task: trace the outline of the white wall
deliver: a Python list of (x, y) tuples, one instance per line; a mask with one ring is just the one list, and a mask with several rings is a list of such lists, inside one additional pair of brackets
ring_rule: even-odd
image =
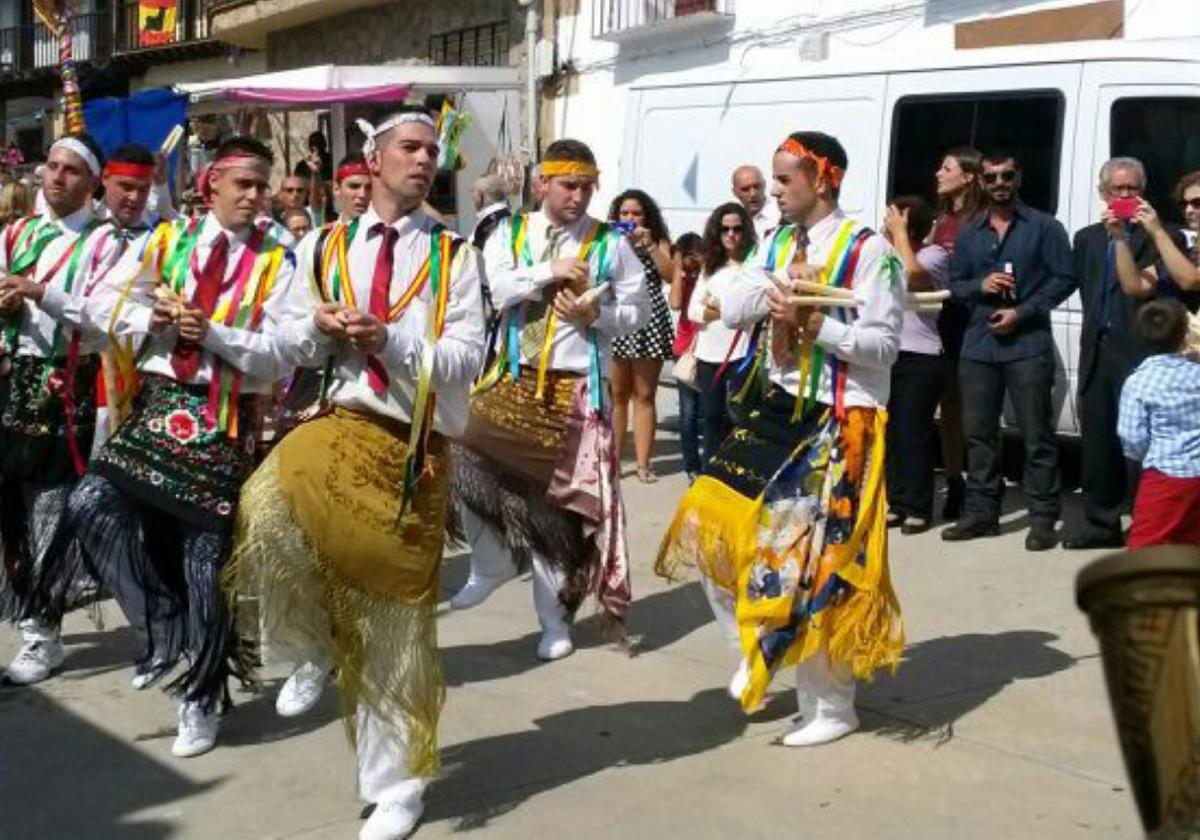
[[(894, 0), (725, 0), (737, 10), (730, 19), (710, 27), (679, 32), (661, 31), (649, 39), (618, 44), (591, 38), (593, 6), (606, 0), (580, 0), (578, 14), (558, 21), (558, 62), (571, 62), (578, 72), (570, 93), (556, 100), (554, 136), (575, 137), (592, 145), (602, 171), (601, 189), (593, 206), (596, 212), (627, 184), (620, 183), (619, 168), (629, 89), (634, 82), (679, 80), (700, 74), (735, 78), (744, 71), (785, 70), (794, 74), (804, 71), (801, 48), (816, 38), (826, 37), (828, 59), (840, 61), (873, 60), (896, 54), (922, 55), (954, 51), (954, 24), (976, 19), (1080, 5), (1080, 0), (929, 0), (918, 2)], [(1200, 3), (1193, 0), (1126, 0), (1126, 37), (1139, 39), (1200, 36)], [(736, 151), (740, 159), (766, 169), (775, 138), (763, 138), (762, 142)], [(668, 136), (663, 151), (664, 162), (673, 155)], [(687, 133), (695, 127), (682, 126), (680, 142)]]

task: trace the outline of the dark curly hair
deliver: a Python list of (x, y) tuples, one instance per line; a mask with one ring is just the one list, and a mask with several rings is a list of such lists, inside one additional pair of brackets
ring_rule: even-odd
[(670, 237), (668, 229), (658, 205), (646, 192), (636, 189), (627, 189), (614, 198), (610, 206), (608, 214), (608, 221), (613, 222), (619, 221), (620, 208), (626, 200), (632, 199), (638, 202), (642, 209), (645, 220), (645, 226), (650, 232), (656, 243), (665, 241), (670, 242)]
[[(757, 237), (752, 218), (743, 205), (737, 202), (728, 202), (717, 207), (709, 217), (705, 225), (704, 242), (704, 264), (705, 273), (711, 275), (720, 269), (730, 260), (743, 261), (754, 248), (757, 242)], [(741, 221), (743, 229), (743, 247), (741, 254), (729, 254), (722, 243), (721, 232), (722, 220), (727, 215), (737, 215)]]

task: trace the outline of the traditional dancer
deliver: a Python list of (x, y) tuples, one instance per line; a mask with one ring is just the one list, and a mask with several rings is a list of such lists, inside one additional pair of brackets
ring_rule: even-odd
[(214, 747), (222, 704), (228, 704), (227, 676), (245, 669), (220, 589), (219, 574), (228, 554), (240, 488), (253, 466), (257, 418), (257, 395), (268, 395), (283, 372), (273, 339), (294, 270), (294, 258), (270, 233), (252, 223), (268, 183), (272, 154), (264, 145), (250, 138), (234, 138), (223, 143), (208, 175), (213, 209), (203, 217), (160, 226), (141, 249), (129, 251), (107, 277), (96, 320), (107, 322), (114, 345), (127, 335), (147, 337), (137, 368), (142, 383), (131, 413), (99, 453), (67, 504), (69, 517), (96, 570), (133, 625), (148, 627), (149, 648), (142, 667), (164, 673), (186, 656), (187, 668), (169, 687), (182, 697), (174, 756), (195, 756)]
[(541, 210), (503, 221), (484, 247), (485, 266), (495, 308), (504, 312), (500, 352), (472, 398), (470, 426), (455, 454), (455, 499), (473, 549), (470, 577), (450, 603), (458, 610), (478, 605), (521, 567), (532, 565), (534, 602), (542, 633), (536, 653), (543, 660), (556, 660), (573, 652), (569, 623), (587, 593), (595, 594), (608, 617), (620, 623), (631, 597), (616, 453), (613, 447), (606, 378), (613, 337), (636, 330), (651, 314), (641, 263), (618, 231), (586, 215), (599, 176), (592, 151), (578, 140), (559, 140), (549, 145), (540, 169), (544, 196)]
[[(67, 449), (76, 448), (69, 483), (73, 485), (81, 474), (89, 453), (95, 453), (108, 437), (109, 395), (105, 375), (80, 375), (79, 370), (90, 371), (97, 360), (81, 350), (103, 347), (105, 329), (90, 320), (88, 303), (103, 279), (128, 249), (149, 232), (144, 224), (157, 168), (153, 153), (139, 145), (124, 145), (115, 150), (104, 165), (101, 178), (104, 188), (104, 201), (96, 210), (97, 223), (88, 235), (79, 240), (80, 257), (69, 295), (58, 295), (59, 288), (53, 281), (45, 286), (28, 279), (14, 286), (15, 292), (68, 330), (66, 371), (75, 387), (71, 407), (95, 405), (92, 426), (84, 425), (84, 438), (77, 432)], [(57, 628), (63, 615), (93, 586), (79, 551), (70, 538), (69, 529), (65, 529), (57, 547), (44, 553), (29, 584), (26, 614), (30, 619)], [(110, 353), (99, 351), (100, 368), (117, 384)], [(135, 672), (134, 688), (143, 688), (148, 675)], [(71, 419), (77, 431), (84, 416)], [(144, 627), (134, 624), (134, 630), (144, 637)], [(70, 487), (63, 490), (63, 502)]]
[(760, 706), (772, 676), (780, 667), (796, 664), (801, 723), (782, 739), (790, 747), (829, 742), (856, 729), (855, 680), (897, 662), (902, 649), (901, 613), (888, 576), (883, 468), (889, 369), (897, 355), (906, 288), (900, 263), (884, 239), (843, 214), (836, 201), (847, 164), (846, 152), (835, 138), (816, 132), (797, 132), (785, 140), (773, 157), (774, 193), (787, 223), (771, 239), (762, 268), (743, 268), (740, 278), (723, 286), (720, 303), (723, 320), (732, 327), (748, 329), (767, 318), (759, 361), (769, 380), (755, 407), (727, 438), (682, 501), (659, 552), (657, 572), (673, 580), (687, 567), (697, 568), (723, 631), (740, 649), (743, 659), (729, 689), (748, 712)]
[(337, 222), (347, 223), (362, 215), (370, 206), (372, 191), (371, 173), (362, 154), (351, 153), (342, 160), (335, 173), (334, 188), (334, 196), (339, 214)]
[(42, 189), (48, 208), (43, 214), (14, 222), (0, 233), (0, 301), (6, 369), (0, 394), (0, 527), (8, 588), (4, 613), (20, 620), (24, 644), (4, 674), (9, 682), (28, 685), (46, 679), (65, 660), (59, 625), (76, 583), (75, 575), (62, 575), (63, 568), (81, 568), (66, 555), (77, 554), (63, 516), (68, 495), (85, 469), (95, 423), (95, 385), (104, 335), (88, 327), (82, 315), (86, 283), (81, 279), (88, 261), (88, 236), (101, 224), (91, 199), (101, 177), (102, 154), (92, 138), (82, 134), (57, 140), (49, 152)]
[(346, 715), (357, 744), (359, 795), (377, 806), (359, 834), (365, 840), (407, 837), (421, 816), (424, 787), (438, 769), (436, 729), (445, 690), (436, 641), (435, 614), (451, 477), (448, 439), (466, 429), (469, 387), (484, 362), (484, 329), (476, 251), (421, 210), (435, 173), (439, 149), (432, 119), (423, 111), (405, 110), (370, 128), (365, 151), (373, 180), (373, 204), (362, 216), (306, 238), (297, 257), (310, 282), (295, 284), (297, 304), (311, 314), (287, 325), (280, 340), (288, 359), (325, 370), (325, 412), (297, 427), (280, 442), (244, 487), (231, 580), (237, 592), (254, 598), (265, 651), (283, 661), (316, 663), (322, 676), (334, 665)]
[[(343, 158), (335, 173), (334, 195), (339, 212), (338, 223), (345, 225), (360, 217), (370, 207), (372, 191), (371, 173), (362, 154), (353, 153)], [(278, 434), (280, 438), (321, 407), (324, 377), (322, 371), (302, 366), (294, 372), (283, 393)], [(320, 701), (328, 676), (328, 663), (306, 662), (297, 667), (281, 687), (276, 700), (276, 710), (282, 717), (294, 717), (307, 713)], [(319, 261), (321, 248), (304, 248), (306, 259)], [(310, 277), (320, 269), (317, 265), (304, 265), (302, 269), (310, 271)], [(328, 231), (321, 234), (326, 242), (332, 233)]]

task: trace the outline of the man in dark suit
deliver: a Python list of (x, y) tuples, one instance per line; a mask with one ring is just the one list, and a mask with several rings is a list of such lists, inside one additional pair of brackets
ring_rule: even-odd
[[(1102, 221), (1079, 230), (1073, 240), (1073, 259), (1084, 313), (1078, 372), (1078, 408), (1081, 431), (1082, 488), (1085, 500), (1084, 520), (1063, 542), (1068, 549), (1117, 548), (1124, 544), (1120, 517), (1129, 490), (1130, 465), (1125, 461), (1117, 431), (1118, 402), (1125, 379), (1147, 355), (1135, 325), (1137, 311), (1144, 302), (1162, 294), (1181, 298), (1193, 311), (1196, 307), (1195, 295), (1185, 295), (1159, 265), (1158, 250), (1140, 225), (1131, 225), (1115, 216), (1110, 206), (1114, 200), (1141, 198), (1147, 185), (1143, 166), (1136, 158), (1120, 157), (1107, 161), (1100, 170), (1099, 191), (1103, 204)], [(1132, 261), (1118, 259), (1118, 251), (1127, 247)], [(1183, 238), (1176, 230), (1172, 238)]]

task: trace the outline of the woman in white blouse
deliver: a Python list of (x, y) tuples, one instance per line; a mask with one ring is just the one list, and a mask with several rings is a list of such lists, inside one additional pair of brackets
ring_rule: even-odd
[(741, 204), (730, 202), (716, 208), (707, 221), (704, 234), (705, 256), (704, 273), (698, 281), (688, 304), (688, 317), (700, 326), (693, 352), (696, 358), (703, 433), (703, 456), (706, 460), (712, 456), (730, 430), (732, 423), (727, 403), (730, 372), (746, 354), (749, 338), (744, 332), (727, 327), (722, 321), (719, 305), (721, 283), (737, 282), (737, 273), (729, 269), (739, 266), (755, 248), (756, 240), (754, 222)]

